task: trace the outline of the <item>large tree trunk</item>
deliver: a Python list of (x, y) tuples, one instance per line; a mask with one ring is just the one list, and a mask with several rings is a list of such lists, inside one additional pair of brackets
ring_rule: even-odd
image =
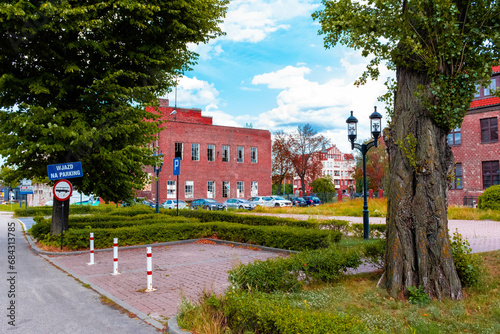
[(63, 231), (68, 231), (69, 207), (70, 201), (69, 199), (63, 202), (59, 201), (54, 198), (53, 201), (52, 220), (50, 233), (53, 235), (58, 235)]
[[(447, 132), (436, 125), (432, 120), (428, 110), (423, 106), (420, 99), (414, 95), (419, 84), (427, 87), (429, 82), (426, 73), (420, 73), (404, 68), (397, 68), (397, 93), (392, 123), (385, 136), (389, 158), (389, 176), (387, 219), (387, 248), (384, 278), (380, 283), (384, 286), (392, 297), (402, 299), (408, 296), (408, 287), (412, 286), (417, 287), (421, 285), (431, 298), (448, 298), (456, 300), (463, 297), (459, 278), (453, 261), (448, 232), (447, 209), (447, 200), (448, 178), (453, 162), (453, 156), (446, 140)], [(411, 142), (417, 143), (415, 149), (411, 149)]]

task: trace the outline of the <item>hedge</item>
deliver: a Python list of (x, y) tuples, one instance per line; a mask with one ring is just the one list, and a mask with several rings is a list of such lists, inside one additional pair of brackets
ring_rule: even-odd
[(478, 197), (478, 208), (482, 210), (490, 209), (495, 210), (500, 210), (500, 185), (493, 185), (486, 189), (481, 196)]
[(245, 265), (240, 265), (229, 272), (229, 281), (236, 287), (240, 289), (270, 293), (278, 291), (297, 291), (303, 284), (315, 281), (328, 282), (334, 282), (339, 280), (348, 268), (356, 268), (362, 263), (361, 258), (361, 252), (353, 249), (347, 250), (334, 247), (305, 251), (286, 258), (282, 258), (268, 259), (264, 261), (258, 261)]
[[(371, 237), (378, 238), (385, 237), (387, 226), (386, 224), (370, 224), (369, 227), (369, 236)], [(351, 227), (353, 232), (355, 236), (358, 236), (362, 238), (364, 235), (363, 225), (362, 223), (358, 223), (356, 224), (352, 224)]]
[[(14, 209), (15, 216), (20, 217), (48, 216), (52, 216), (52, 206), (41, 206), (43, 207), (38, 207), (18, 208)], [(96, 206), (74, 205), (70, 205), (70, 214), (79, 214), (102, 213), (108, 212), (114, 208), (107, 206)]]
[(339, 314), (333, 314), (320, 311), (311, 310), (306, 303), (306, 309), (296, 308), (291, 308), (286, 299), (279, 295), (271, 295), (252, 292), (233, 291), (228, 293), (216, 303), (223, 309), (229, 327), (233, 333), (244, 333), (249, 332), (287, 334), (292, 333), (309, 334), (332, 333), (330, 334), (359, 333), (371, 333), (360, 318), (347, 314), (343, 315)]
[[(316, 220), (312, 219), (306, 220), (300, 220), (288, 218), (283, 218), (268, 216), (239, 214), (222, 211), (190, 210), (179, 210), (179, 215), (191, 218), (198, 218), (201, 222), (222, 221), (248, 225), (267, 225), (271, 226), (274, 225), (289, 226), (309, 228), (316, 228), (337, 226), (341, 226), (349, 223), (344, 220)], [(168, 215), (176, 215), (176, 210), (162, 210), (161, 212)]]
[[(278, 226), (250, 226), (223, 222), (201, 223), (167, 223), (163, 222), (154, 224), (130, 226), (132, 227), (112, 228), (70, 229), (65, 233), (64, 241), (66, 246), (73, 250), (89, 248), (89, 233), (94, 232), (95, 248), (109, 248), (113, 243), (113, 238), (119, 238), (119, 245), (133, 245), (211, 237), (216, 237), (223, 240), (240, 242), (264, 246), (301, 251), (303, 250), (321, 248), (340, 241), (342, 234), (336, 231), (298, 228)], [(34, 236), (43, 243), (57, 242), (58, 238), (42, 232), (50, 231), (50, 225), (47, 221), (32, 227), (31, 231)]]

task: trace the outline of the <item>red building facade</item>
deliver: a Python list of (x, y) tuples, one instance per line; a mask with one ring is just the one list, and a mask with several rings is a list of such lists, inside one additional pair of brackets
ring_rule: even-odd
[[(211, 117), (203, 116), (200, 109), (187, 109), (170, 107), (167, 99), (160, 99), (159, 111), (162, 119), (167, 121), (159, 135), (159, 149), (164, 155), (164, 164), (159, 176), (160, 190), (159, 194), (160, 203), (168, 199), (175, 199), (177, 195), (177, 176), (173, 176), (173, 158), (180, 157), (181, 161), (179, 180), (179, 199), (189, 201), (199, 198), (212, 198), (220, 202), (224, 201), (229, 198), (246, 198), (259, 195), (270, 195), (272, 187), (271, 178), (271, 133), (266, 130), (220, 126), (213, 125)], [(149, 198), (156, 199), (156, 181), (146, 190), (150, 190)]]
[(454, 176), (452, 188), (448, 193), (448, 201), (450, 205), (465, 205), (472, 206), (477, 203), (477, 197), (481, 195), (483, 191), (492, 185), (500, 184), (500, 170), (499, 166), (500, 154), (500, 143), (498, 139), (498, 124), (500, 117), (500, 98), (493, 96), (492, 92), (500, 87), (500, 66), (493, 68), (492, 82), (489, 87), (478, 87), (471, 107), (465, 115), (461, 128), (453, 130), (448, 136), (448, 142), (452, 149), (455, 161)]

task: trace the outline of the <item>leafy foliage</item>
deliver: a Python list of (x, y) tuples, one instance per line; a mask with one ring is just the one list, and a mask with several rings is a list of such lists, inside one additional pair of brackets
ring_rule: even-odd
[(146, 111), (145, 106), (157, 104), (157, 97), (167, 92), (174, 84), (174, 79), (193, 65), (197, 55), (187, 48), (187, 43), (203, 43), (222, 34), (219, 25), (226, 9), (227, 0), (133, 1), (92, 1), (50, 2), (8, 1), (0, 2), (0, 66), (2, 70), (0, 78), (0, 131), (2, 135), (0, 154), (6, 158), (6, 165), (16, 167), (20, 178), (45, 177), (47, 164), (82, 161), (84, 177), (72, 180), (74, 187), (83, 193), (93, 193), (106, 200), (116, 201), (133, 197), (133, 189), (142, 189), (149, 176), (142, 168), (157, 163), (148, 145), (159, 130), (155, 114)]
[(306, 283), (310, 283), (314, 281), (323, 282), (333, 282), (338, 281), (347, 270), (347, 268), (357, 268), (361, 263), (361, 257), (359, 252), (355, 250), (341, 250), (335, 247), (329, 247), (329, 248), (307, 251), (296, 254), (289, 258), (269, 259), (265, 261), (259, 261), (245, 265), (241, 265), (230, 271), (229, 279), (232, 284), (240, 289), (245, 289), (254, 290), (262, 292), (289, 291), (296, 291)]
[(326, 175), (326, 176), (319, 178), (315, 179), (314, 181), (310, 183), (310, 185), (315, 193), (335, 193), (336, 191), (332, 176), (330, 175)]
[(490, 209), (495, 210), (499, 210), (500, 212), (500, 185), (494, 185), (485, 190), (481, 196), (479, 196), (478, 201), (478, 208), (482, 210)]
[(408, 301), (413, 304), (420, 305), (425, 305), (429, 303), (430, 299), (429, 295), (425, 292), (422, 286), (416, 287), (409, 286), (408, 289), (409, 296), (408, 297)]
[(451, 246), (453, 258), (460, 280), (464, 286), (476, 286), (480, 283), (480, 279), (483, 273), (483, 269), (480, 258), (477, 254), (471, 254), (472, 250), (468, 241), (462, 237), (462, 235), (456, 231), (453, 235)]
[(290, 149), (290, 140), (289, 136), (282, 131), (279, 131), (274, 134), (272, 145), (272, 179), (273, 185), (277, 185), (277, 193), (279, 194), (281, 191), (281, 186), (284, 179), (293, 179), (293, 170), (292, 157)]
[[(460, 126), (463, 118), (473, 98), (476, 82), (481, 81), (486, 85), (491, 75), (491, 66), (498, 63), (500, 35), (497, 30), (500, 9), (497, 1), (493, 0), (474, 1), (422, 0), (391, 0), (383, 1), (323, 0), (324, 8), (314, 13), (313, 18), (321, 24), (320, 34), (324, 35), (325, 48), (332, 47), (338, 44), (343, 44), (356, 49), (361, 49), (364, 56), (373, 56), (365, 72), (357, 83), (362, 85), (369, 78), (377, 78), (379, 74), (378, 66), (386, 61), (389, 68), (403, 67), (426, 73), (430, 79), (429, 86), (420, 88), (416, 93), (425, 103), (433, 119), (439, 126), (448, 131)], [(389, 101), (393, 94), (389, 94), (385, 99)]]
[[(372, 189), (376, 192), (381, 189), (386, 189), (385, 185), (388, 174), (388, 159), (386, 147), (383, 141), (379, 140), (378, 148), (373, 147), (367, 152), (366, 157), (367, 188)], [(362, 187), (363, 175), (362, 155), (358, 154), (356, 157), (356, 167), (353, 176), (356, 181), (356, 188), (358, 192), (362, 192), (363, 186)]]

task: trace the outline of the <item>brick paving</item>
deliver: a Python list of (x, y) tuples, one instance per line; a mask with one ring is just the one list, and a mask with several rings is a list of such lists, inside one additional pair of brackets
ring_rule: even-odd
[[(146, 283), (146, 247), (134, 249), (119, 249), (119, 275), (113, 276), (113, 254), (112, 250), (95, 253), (95, 265), (88, 266), (89, 254), (47, 256), (47, 258), (59, 267), (108, 296), (120, 300), (127, 309), (136, 310), (153, 319), (159, 320), (172, 317), (176, 314), (183, 295), (194, 302), (206, 291), (221, 293), (228, 287), (228, 271), (238, 264), (280, 256), (286, 256), (285, 254), (268, 251), (237, 247), (227, 245), (195, 243), (153, 247), (152, 253), (153, 265), (153, 287), (156, 291), (145, 293)], [(490, 221), (466, 221), (450, 220), (449, 224), (450, 234), (457, 229), (469, 242), (474, 252), (482, 252), (500, 249), (500, 222)], [(362, 217), (332, 217), (301, 215), (293, 215), (294, 218), (305, 219), (311, 217), (319, 219), (344, 219), (354, 223), (362, 223)], [(385, 218), (371, 218), (370, 223), (385, 223)], [(360, 271), (366, 271), (371, 268), (360, 268)]]

